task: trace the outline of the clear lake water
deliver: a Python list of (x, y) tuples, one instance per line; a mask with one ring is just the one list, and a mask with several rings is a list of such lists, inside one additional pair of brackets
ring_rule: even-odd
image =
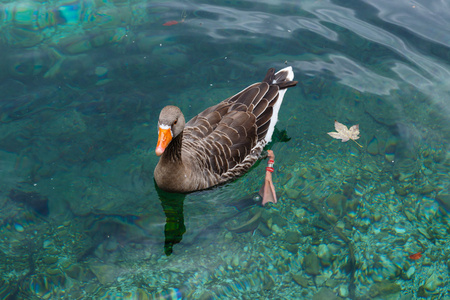
[[(0, 299), (450, 299), (450, 1), (441, 0), (368, 0), (180, 1), (94, 0), (74, 1), (1, 0), (0, 13)], [(223, 186), (185, 195), (165, 193), (156, 188), (152, 173), (158, 161), (155, 151), (159, 111), (168, 104), (179, 105), (187, 119), (263, 79), (269, 68), (279, 69), (292, 65), (298, 85), (286, 91), (271, 149), (275, 152), (274, 183), (279, 202), (261, 207), (257, 197), (264, 178), (266, 161), (262, 161), (243, 176)], [(349, 128), (359, 123), (360, 139), (341, 142), (326, 133), (334, 131), (335, 119)]]

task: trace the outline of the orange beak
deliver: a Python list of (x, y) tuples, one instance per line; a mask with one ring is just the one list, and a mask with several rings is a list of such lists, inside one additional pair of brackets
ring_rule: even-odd
[(165, 150), (172, 139), (171, 129), (170, 128), (164, 129), (160, 127), (159, 126), (158, 136), (158, 140), (155, 152), (157, 156), (161, 156)]

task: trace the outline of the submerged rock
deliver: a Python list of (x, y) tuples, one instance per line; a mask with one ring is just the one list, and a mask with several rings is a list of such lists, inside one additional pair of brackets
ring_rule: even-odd
[(448, 212), (450, 212), (450, 194), (447, 192), (441, 192), (436, 195), (436, 199), (437, 201), (440, 205), (443, 208)]
[(293, 231), (288, 231), (284, 236), (283, 238), (287, 243), (294, 244), (300, 243), (301, 239), (301, 236), (299, 232)]
[(369, 295), (373, 298), (378, 297), (384, 297), (388, 295), (396, 293), (401, 291), (401, 286), (394, 282), (384, 281), (382, 282), (376, 283), (372, 285), (369, 291)]
[(292, 278), (295, 283), (296, 281), (296, 283), (304, 288), (307, 288), (309, 284), (309, 280), (305, 277), (299, 274), (292, 274)]
[(318, 256), (315, 253), (311, 253), (304, 257), (303, 262), (303, 267), (306, 273), (309, 275), (315, 276), (320, 274), (320, 265)]
[(33, 192), (26, 192), (14, 189), (10, 190), (9, 198), (14, 202), (21, 203), (27, 205), (39, 214), (46, 216), (49, 214), (48, 200), (46, 197), (42, 197), (39, 193)]
[(121, 274), (120, 269), (118, 266), (112, 264), (94, 263), (90, 263), (89, 266), (91, 270), (95, 275), (101, 284), (110, 284), (114, 282)]
[(312, 298), (314, 300), (325, 300), (323, 299), (330, 300), (335, 300), (339, 299), (337, 295), (330, 289), (326, 287), (322, 287), (319, 292), (315, 294)]
[(325, 267), (331, 265), (332, 260), (332, 256), (331, 252), (329, 248), (326, 244), (320, 244), (318, 248), (318, 256), (323, 267), (324, 265)]
[(367, 150), (369, 154), (373, 155), (377, 155), (378, 153), (378, 141), (376, 137), (374, 136), (367, 146)]

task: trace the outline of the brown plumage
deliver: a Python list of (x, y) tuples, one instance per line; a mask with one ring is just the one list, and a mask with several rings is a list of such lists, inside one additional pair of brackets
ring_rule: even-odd
[(182, 193), (205, 189), (228, 181), (244, 174), (258, 159), (264, 146), (270, 141), (277, 118), (279, 108), (286, 89), (296, 85), (297, 81), (292, 81), (294, 75), (290, 66), (276, 73), (271, 68), (262, 82), (253, 84), (237, 94), (205, 110), (186, 123), (181, 110), (175, 106), (167, 106), (161, 111), (158, 124), (159, 128), (159, 135), (156, 153), (161, 156), (154, 172), (155, 181), (161, 189), (171, 192), (178, 192)]

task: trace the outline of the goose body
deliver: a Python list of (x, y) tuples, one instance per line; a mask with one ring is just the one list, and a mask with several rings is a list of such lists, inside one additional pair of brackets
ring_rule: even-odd
[(251, 85), (237, 94), (203, 111), (186, 123), (181, 110), (175, 106), (167, 106), (161, 110), (158, 125), (159, 129), (158, 142), (155, 152), (160, 158), (154, 172), (154, 177), (158, 187), (165, 191), (183, 193), (205, 189), (228, 181), (242, 175), (258, 160), (265, 145), (271, 140), (275, 125), (278, 119), (278, 113), (287, 88), (295, 86), (297, 82), (293, 80), (294, 74), (290, 66), (275, 73), (274, 69), (269, 69), (263, 81)]

